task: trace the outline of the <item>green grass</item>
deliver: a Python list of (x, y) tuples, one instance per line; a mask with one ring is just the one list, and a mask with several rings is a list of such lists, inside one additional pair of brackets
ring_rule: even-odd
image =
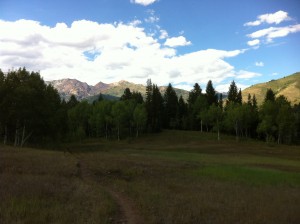
[(227, 166), (212, 166), (201, 168), (195, 173), (200, 176), (204, 176), (213, 177), (219, 180), (223, 180), (231, 182), (243, 183), (253, 185), (280, 185), (287, 186), (300, 187), (300, 173), (293, 173), (284, 171), (254, 167)]
[[(276, 145), (271, 147), (261, 142), (249, 141), (235, 142), (234, 137), (228, 136), (223, 136), (220, 142), (215, 141), (216, 134), (182, 131), (164, 131), (163, 133), (145, 136), (137, 140), (129, 141), (114, 142), (103, 140), (89, 140), (82, 144), (67, 145), (75, 154), (72, 155), (57, 151), (26, 149), (17, 150), (10, 147), (0, 148), (0, 181), (6, 185), (0, 185), (0, 223), (110, 223), (118, 214), (117, 202), (112, 198), (107, 189), (121, 193), (130, 199), (145, 223), (300, 223), (300, 146), (292, 146)], [(78, 173), (77, 166), (78, 160), (85, 164), (87, 169), (92, 175), (91, 179), (83, 178)]]

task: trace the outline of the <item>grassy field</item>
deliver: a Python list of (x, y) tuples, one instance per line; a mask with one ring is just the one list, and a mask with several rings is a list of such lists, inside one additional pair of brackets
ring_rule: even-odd
[(73, 153), (25, 148), (19, 149), (0, 145), (0, 223), (181, 223), (300, 223), (300, 146), (289, 146), (267, 145), (261, 142), (247, 141), (237, 143), (231, 136), (224, 136), (220, 142), (215, 141), (216, 135), (196, 132), (174, 131), (164, 131), (163, 133), (145, 136), (137, 140), (116, 142), (101, 140), (91, 140), (84, 143), (65, 146)]

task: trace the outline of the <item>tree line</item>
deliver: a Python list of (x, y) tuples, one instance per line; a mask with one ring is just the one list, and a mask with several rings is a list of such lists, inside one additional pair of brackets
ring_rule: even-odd
[(237, 87), (233, 80), (230, 86), (227, 99), (223, 99), (222, 94), (216, 93), (211, 80), (207, 84), (205, 93), (203, 93), (201, 87), (196, 83), (190, 92), (186, 103), (182, 96), (178, 97), (171, 84), (169, 84), (164, 94), (160, 92), (158, 86), (147, 80), (146, 93), (144, 97), (139, 93), (126, 88), (119, 101), (104, 100), (101, 96), (91, 104), (86, 101), (79, 102), (74, 95), (67, 102), (61, 99), (58, 92), (50, 85), (46, 85), (39, 73), (27, 71), (24, 67), (15, 71), (11, 71), (5, 74), (0, 70), (0, 139), (5, 144), (12, 144), (16, 146), (22, 146), (26, 143), (38, 145), (66, 141), (80, 141), (86, 138), (102, 138), (119, 140), (123, 138), (136, 138), (145, 133), (159, 132), (163, 129), (170, 129), (203, 131), (216, 133), (216, 139), (221, 140), (221, 133), (235, 135), (237, 140), (244, 138), (254, 138), (263, 139), (269, 142), (290, 143), (299, 141), (300, 123), (300, 104), (292, 106), (284, 96), (275, 97), (273, 90), (268, 90), (263, 104), (258, 106), (254, 95), (249, 95), (247, 101), (243, 103), (241, 91)]

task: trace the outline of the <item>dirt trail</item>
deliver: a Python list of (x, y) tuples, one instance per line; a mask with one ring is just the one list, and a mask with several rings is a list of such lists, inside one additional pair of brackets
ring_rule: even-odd
[(113, 223), (132, 224), (139, 224), (143, 223), (143, 222), (136, 209), (135, 206), (131, 200), (127, 197), (120, 193), (113, 190), (109, 188), (106, 188), (106, 189), (117, 203), (118, 203), (119, 207), (119, 217), (116, 218), (118, 219), (113, 221), (116, 221)]
[(110, 187), (105, 185), (101, 185), (96, 179), (97, 177), (93, 173), (86, 163), (77, 155), (73, 153), (70, 154), (75, 157), (77, 161), (76, 165), (77, 171), (76, 171), (79, 177), (86, 180), (90, 180), (95, 181), (110, 194), (117, 204), (119, 208), (119, 211), (117, 215), (112, 221), (113, 224), (139, 224), (144, 223), (143, 220), (139, 214), (139, 213), (134, 204), (133, 201), (123, 194), (115, 190)]

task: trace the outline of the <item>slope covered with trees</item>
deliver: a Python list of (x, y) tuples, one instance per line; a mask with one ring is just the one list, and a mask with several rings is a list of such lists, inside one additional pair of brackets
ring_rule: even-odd
[(57, 91), (50, 85), (46, 85), (38, 73), (28, 71), (24, 68), (16, 71), (12, 71), (5, 75), (0, 71), (0, 138), (4, 144), (13, 144), (17, 146), (22, 146), (27, 142), (31, 144), (44, 144), (65, 141), (80, 141), (86, 138), (98, 138), (117, 139), (138, 137), (143, 133), (159, 132), (163, 129), (193, 130), (204, 132), (216, 132), (216, 140), (220, 140), (223, 133), (236, 135), (237, 141), (243, 138), (252, 138), (263, 139), (269, 142), (288, 143), (299, 142), (300, 122), (300, 104), (292, 105), (283, 95), (277, 96), (271, 88), (267, 90), (262, 105), (258, 106), (256, 95), (247, 95), (247, 101), (243, 103), (241, 90), (238, 89), (234, 81), (230, 85), (227, 99), (223, 100), (222, 95), (217, 94), (211, 80), (207, 83), (205, 94), (197, 82), (189, 93), (187, 103), (182, 96), (178, 96), (170, 83), (162, 95), (157, 85), (148, 80), (145, 90), (145, 97), (139, 92), (126, 88), (119, 100), (115, 101), (106, 100), (100, 95), (98, 99), (91, 103), (84, 101), (79, 102), (75, 96), (71, 96), (68, 102), (61, 100)]

